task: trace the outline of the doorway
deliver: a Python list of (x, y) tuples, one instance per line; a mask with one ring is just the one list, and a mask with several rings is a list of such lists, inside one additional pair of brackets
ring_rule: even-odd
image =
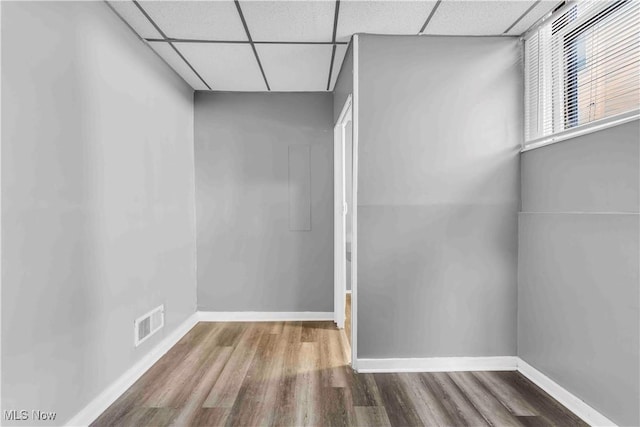
[(345, 344), (345, 350), (350, 360), (352, 337), (351, 294), (352, 261), (351, 250), (353, 239), (353, 179), (352, 98), (350, 94), (334, 128), (334, 320), (338, 328), (344, 330)]

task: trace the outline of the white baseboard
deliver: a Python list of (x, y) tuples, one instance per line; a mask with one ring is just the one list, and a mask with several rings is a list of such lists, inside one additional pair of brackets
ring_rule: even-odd
[(477, 371), (518, 371), (527, 378), (583, 420), (592, 426), (616, 426), (616, 424), (554, 381), (518, 357), (514, 356), (501, 356), (497, 357), (449, 357), (415, 358), (369, 359), (357, 359), (355, 365), (359, 373), (436, 372)]
[(517, 366), (517, 357), (513, 356), (498, 356), (496, 357), (447, 357), (413, 358), (371, 359), (357, 359), (357, 371), (361, 373), (422, 372), (443, 372), (466, 371), (503, 371), (516, 370)]
[(198, 321), (209, 322), (258, 322), (281, 321), (334, 321), (334, 312), (226, 312), (198, 311), (197, 314)]
[[(612, 421), (517, 356), (497, 356), (495, 357), (448, 357), (373, 359), (357, 359), (355, 365), (359, 373), (426, 372), (482, 371), (510, 371), (517, 370), (523, 375), (567, 408), (592, 426), (617, 426)], [(218, 322), (229, 321), (333, 321), (333, 312), (199, 312), (193, 314), (159, 343), (146, 355), (101, 393), (64, 425), (69, 426), (87, 426), (99, 416), (169, 350), (194, 326), (200, 321), (214, 321)]]
[(206, 312), (200, 311), (193, 314), (159, 343), (147, 354), (108, 387), (65, 424), (67, 426), (87, 426), (96, 419), (166, 353), (194, 326), (199, 322), (251, 321), (255, 322), (264, 321), (333, 321), (334, 312)]
[(187, 333), (194, 326), (199, 322), (195, 312), (173, 331), (170, 333), (146, 355), (136, 363), (101, 393), (65, 424), (67, 426), (87, 426), (94, 421), (118, 398), (130, 387)]
[(518, 357), (518, 371), (527, 378), (579, 417), (592, 426), (614, 426), (617, 425), (576, 396), (536, 369), (523, 360)]

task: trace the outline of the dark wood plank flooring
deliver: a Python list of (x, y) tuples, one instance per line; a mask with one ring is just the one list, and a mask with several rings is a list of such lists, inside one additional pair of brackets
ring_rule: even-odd
[(222, 426), (308, 426), (423, 426), (587, 426), (581, 420), (517, 372), (466, 372), (444, 373), (356, 374), (347, 364), (348, 357), (341, 332), (330, 322), (218, 323), (203, 323), (198, 324), (91, 425), (96, 426), (163, 426), (167, 425)]

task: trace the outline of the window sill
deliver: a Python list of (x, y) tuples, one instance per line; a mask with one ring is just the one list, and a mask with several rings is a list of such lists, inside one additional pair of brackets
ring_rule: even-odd
[(603, 119), (545, 137), (525, 143), (520, 152), (524, 152), (543, 147), (584, 135), (592, 133), (640, 119), (640, 110), (635, 110), (626, 113)]

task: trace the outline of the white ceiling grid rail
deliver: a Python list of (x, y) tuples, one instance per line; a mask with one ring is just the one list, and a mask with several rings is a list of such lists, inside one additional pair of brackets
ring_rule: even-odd
[(112, 9), (195, 90), (316, 92), (333, 90), (351, 37), (356, 33), (423, 35), (518, 36), (560, 4), (560, 0), (296, 0), (244, 0), (176, 1), (127, 0), (108, 2)]

